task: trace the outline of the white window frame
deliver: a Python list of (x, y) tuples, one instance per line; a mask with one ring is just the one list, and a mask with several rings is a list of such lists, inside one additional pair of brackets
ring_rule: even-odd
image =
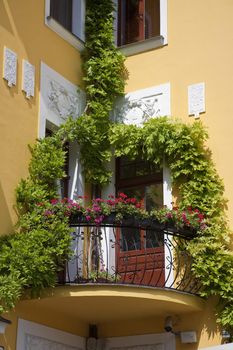
[[(74, 47), (80, 51), (84, 51), (85, 31), (85, 0), (81, 0), (81, 7), (79, 4), (78, 0), (73, 0), (73, 4), (74, 8), (77, 8), (77, 11), (80, 15), (77, 17), (73, 16), (72, 20), (73, 28), (73, 34), (66, 29), (54, 19), (50, 15), (50, 0), (45, 0), (45, 24), (49, 27)], [(123, 46), (119, 48), (125, 56), (129, 56), (161, 47), (168, 44), (167, 23), (168, 12), (167, 7), (167, 0), (160, 0), (160, 36), (154, 37), (143, 41), (130, 44)], [(117, 28), (118, 24), (117, 15), (114, 15), (114, 25), (113, 25), (115, 33), (115, 43), (117, 46)], [(118, 0), (112, 0), (117, 9)], [(76, 35), (80, 35), (79, 39)]]
[[(162, 47), (163, 46), (168, 44), (167, 22), (168, 14), (168, 3), (167, 5), (168, 0), (160, 0), (160, 35), (146, 40), (129, 44), (120, 47), (121, 52), (127, 56), (131, 56), (132, 55)], [(118, 28), (117, 27), (117, 20), (115, 20), (115, 24), (114, 29)], [(116, 5), (118, 0), (113, 0)]]
[(80, 4), (79, 0), (73, 0), (73, 7), (77, 12), (80, 16), (74, 16), (72, 13), (72, 28), (73, 34), (68, 30), (66, 29), (50, 15), (50, 0), (45, 0), (45, 24), (74, 47), (80, 51), (84, 51), (85, 31), (85, 0), (80, 0), (81, 2)]

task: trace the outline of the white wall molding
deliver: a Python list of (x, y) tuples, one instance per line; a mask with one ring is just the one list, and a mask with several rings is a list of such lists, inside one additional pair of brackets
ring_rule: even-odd
[(159, 334), (154, 334), (142, 335), (123, 337), (117, 337), (109, 338), (105, 339), (105, 350), (112, 350), (110, 349), (119, 350), (131, 350), (135, 349), (140, 350), (176, 350), (175, 337), (172, 333), (161, 333)]
[(34, 97), (35, 83), (35, 67), (27, 61), (25, 60), (23, 60), (23, 74), (22, 85), (22, 89), (26, 94), (26, 98), (30, 99), (30, 97)]
[(8, 82), (8, 86), (11, 87), (14, 85), (16, 85), (17, 79), (17, 54), (13, 51), (6, 47), (4, 47), (4, 61), (3, 78)]
[(229, 343), (231, 344), (224, 344), (210, 347), (206, 348), (199, 348), (199, 350), (232, 350), (233, 348), (233, 343)]
[(140, 126), (146, 121), (152, 118), (162, 116), (171, 116), (170, 89), (170, 83), (166, 83), (164, 84), (155, 86), (126, 94), (124, 98), (118, 100), (114, 112), (114, 119), (117, 121), (121, 121), (126, 124), (132, 124)]
[(43, 349), (52, 350), (85, 350), (85, 338), (78, 336), (65, 332), (52, 328), (39, 324), (21, 319), (20, 318), (18, 322), (17, 341), (16, 350), (39, 350)]
[(66, 79), (60, 74), (45, 64), (46, 63), (41, 62), (41, 74), (40, 93), (41, 91), (40, 100), (40, 114), (39, 137), (45, 137), (45, 130), (46, 120), (57, 126), (64, 122), (65, 118), (69, 116), (76, 117), (80, 116), (84, 109), (85, 103), (85, 97), (84, 93), (76, 86)]

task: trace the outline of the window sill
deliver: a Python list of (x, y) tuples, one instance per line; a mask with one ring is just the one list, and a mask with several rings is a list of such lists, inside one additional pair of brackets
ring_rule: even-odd
[(50, 16), (47, 16), (45, 22), (48, 27), (49, 27), (65, 40), (70, 44), (81, 52), (84, 50), (84, 44), (82, 40), (78, 38), (67, 30), (55, 20)]
[(164, 37), (162, 36), (158, 36), (153, 38), (152, 38), (142, 41), (129, 44), (119, 47), (120, 51), (126, 56), (130, 56), (138, 54), (144, 52), (152, 50), (158, 48), (162, 47), (165, 45), (164, 42)]

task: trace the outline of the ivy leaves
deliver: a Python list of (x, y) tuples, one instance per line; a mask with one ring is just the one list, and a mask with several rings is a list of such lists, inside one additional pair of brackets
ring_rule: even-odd
[(86, 38), (85, 51), (83, 55), (84, 62), (83, 64), (85, 88), (87, 96), (87, 100), (86, 113), (77, 122), (75, 127), (78, 132), (76, 136), (81, 147), (81, 152), (82, 162), (85, 168), (85, 177), (87, 182), (103, 184), (108, 182), (112, 173), (106, 169), (106, 163), (111, 159), (110, 146), (108, 135), (110, 123), (109, 116), (116, 98), (124, 94), (125, 80), (127, 73), (124, 64), (125, 58), (115, 46), (113, 35), (113, 17), (114, 9), (113, 2), (106, 0), (88, 0), (86, 4)]
[(126, 125), (120, 124), (112, 125), (109, 135), (110, 143), (114, 149), (116, 157), (126, 156), (130, 158), (140, 157), (163, 167), (164, 160), (170, 168), (174, 187), (179, 189), (179, 207), (184, 209), (188, 207), (197, 208), (207, 216), (208, 228), (205, 232), (205, 236), (199, 237), (190, 243), (187, 248), (193, 257), (193, 264), (192, 269), (194, 274), (202, 283), (202, 296), (217, 295), (220, 299), (220, 304), (218, 312), (218, 320), (222, 325), (230, 330), (233, 328), (233, 316), (232, 312), (233, 306), (233, 256), (228, 247), (229, 231), (227, 224), (225, 212), (224, 186), (222, 181), (218, 175), (212, 160), (210, 151), (206, 148), (205, 143), (208, 136), (206, 130), (199, 121), (189, 125), (171, 118), (163, 117), (149, 120), (140, 128), (133, 125)]

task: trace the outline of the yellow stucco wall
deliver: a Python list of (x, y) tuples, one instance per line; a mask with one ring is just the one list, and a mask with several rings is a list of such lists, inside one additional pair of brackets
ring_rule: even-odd
[[(225, 183), (231, 225), (233, 225), (233, 191), (231, 155), (233, 147), (233, 139), (231, 133), (233, 129), (233, 101), (232, 97), (233, 55), (232, 39), (233, 27), (232, 15), (233, 11), (233, 0), (168, 0), (168, 46), (130, 57), (125, 61), (130, 74), (126, 91), (132, 91), (171, 82), (171, 107), (172, 115), (179, 117), (186, 121), (193, 121), (188, 115), (187, 86), (194, 83), (206, 82), (206, 113), (200, 117), (208, 128), (210, 137), (209, 143), (217, 168)], [(0, 174), (0, 234), (11, 232), (16, 217), (12, 206), (14, 202), (14, 190), (20, 179), (27, 175), (27, 166), (30, 156), (26, 144), (33, 143), (38, 134), (40, 63), (42, 61), (75, 84), (81, 85), (81, 74), (80, 53), (44, 24), (45, 0), (19, 0), (5, 0), (0, 2), (0, 73), (3, 68), (3, 47), (7, 46), (18, 54), (18, 79), (16, 87), (10, 88), (0, 76), (0, 157), (1, 161)], [(7, 315), (13, 322), (5, 336), (0, 336), (0, 344), (11, 350), (15, 350), (15, 341), (18, 317), (40, 323), (86, 337), (88, 330), (87, 323), (81, 321), (77, 315), (68, 318), (58, 310), (54, 314), (42, 312), (39, 302), (32, 307), (19, 305), (13, 313)], [(212, 300), (202, 312), (188, 313), (182, 316), (176, 330), (197, 330), (199, 338), (199, 346), (203, 347), (220, 344), (220, 339), (216, 327)], [(102, 323), (99, 328), (100, 336), (118, 336), (158, 332), (163, 330), (164, 314), (153, 318), (133, 319), (122, 322), (115, 321)], [(26, 59), (36, 67), (36, 82), (35, 97), (28, 101), (21, 90), (22, 74), (22, 59)], [(183, 346), (177, 341), (177, 350), (197, 350), (197, 345)]]
[[(59, 287), (54, 293), (49, 306), (49, 296), (45, 294), (42, 299), (28, 300), (26, 299), (19, 303), (16, 310), (6, 315), (8, 319), (12, 320), (12, 325), (8, 326), (7, 330), (5, 335), (0, 335), (0, 345), (5, 346), (7, 350), (15, 350), (18, 320), (18, 318), (38, 323), (53, 328), (84, 337), (88, 337), (88, 324), (96, 324), (98, 328), (98, 336), (101, 338), (120, 337), (144, 334), (164, 333), (164, 321), (166, 316), (172, 315), (174, 320), (174, 331), (197, 331), (197, 343), (193, 344), (182, 344), (178, 335), (176, 338), (176, 350), (196, 350), (208, 346), (217, 345), (221, 343), (213, 310), (213, 301), (204, 302), (192, 296), (184, 295), (182, 300), (182, 295), (176, 292), (145, 289), (146, 290), (139, 289), (137, 295), (137, 289), (134, 288), (115, 286), (94, 287), (84, 286), (74, 287)], [(171, 303), (171, 294), (174, 294), (174, 304), (177, 302), (177, 312), (174, 312), (174, 307)], [(161, 308), (161, 302), (158, 298), (159, 293), (162, 301), (167, 300), (168, 305), (164, 304)], [(190, 304), (188, 308), (181, 306), (190, 298)], [(150, 301), (150, 310), (146, 305)], [(145, 303), (145, 308), (143, 311), (143, 303)], [(66, 298), (69, 293), (69, 299)]]
[[(34, 142), (38, 134), (39, 101), (40, 77), (40, 62), (43, 61), (74, 84), (81, 84), (81, 76), (80, 53), (48, 27), (45, 24), (45, 0), (32, 1), (28, 0), (20, 0), (20, 5), (18, 0), (2, 0), (0, 3), (0, 72), (3, 71), (3, 52), (4, 46), (14, 51), (18, 56), (18, 63), (17, 84), (14, 88), (9, 88), (6, 81), (2, 79), (2, 73), (0, 81), (0, 157), (1, 161), (0, 174), (0, 234), (10, 233), (16, 217), (13, 208), (15, 188), (22, 177), (26, 177), (27, 173), (27, 166), (30, 156), (27, 145)], [(22, 79), (22, 59), (25, 59), (35, 66), (36, 76), (35, 97), (30, 100), (26, 99), (24, 93), (21, 89)]]
[(159, 49), (129, 57), (126, 63), (129, 73), (129, 79), (127, 87), (128, 92), (149, 87), (167, 82), (171, 83), (171, 114), (186, 121), (194, 120), (188, 116), (188, 85), (205, 81), (206, 93), (206, 113), (201, 115), (201, 119), (208, 129), (210, 138), (208, 143), (213, 154), (213, 158), (216, 163), (219, 174), (224, 180), (228, 201), (230, 223), (233, 227), (233, 199), (232, 164), (231, 164), (233, 144), (232, 132), (233, 128), (232, 78), (233, 74), (233, 48), (231, 44), (233, 35), (233, 23), (232, 18), (233, 4), (232, 0), (224, 0), (220, 2), (216, 0), (198, 0), (192, 1), (182, 0), (168, 1), (168, 45)]

